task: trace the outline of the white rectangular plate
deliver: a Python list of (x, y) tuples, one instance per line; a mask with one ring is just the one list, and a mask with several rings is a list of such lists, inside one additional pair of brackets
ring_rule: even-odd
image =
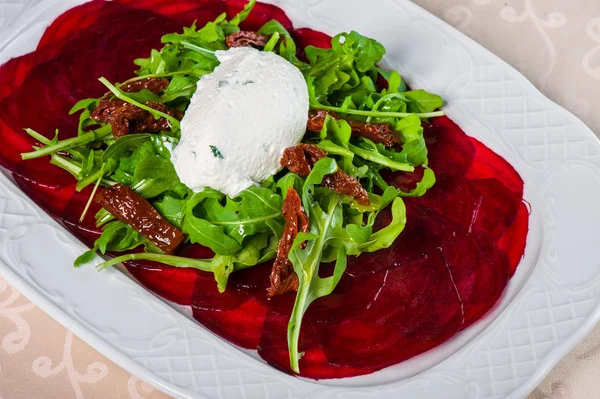
[[(98, 273), (92, 268), (73, 269), (72, 261), (85, 248), (17, 189), (7, 175), (0, 173), (0, 274), (53, 317), (124, 368), (176, 397), (213, 398), (459, 398), (521, 398), (531, 391), (555, 363), (581, 339), (600, 318), (600, 247), (595, 242), (600, 232), (600, 144), (592, 132), (573, 116), (540, 94), (523, 76), (485, 49), (407, 0), (382, 0), (374, 3), (360, 0), (270, 0), (284, 9), (298, 28), (305, 26), (331, 34), (354, 29), (381, 41), (388, 48), (385, 64), (401, 71), (413, 85), (441, 94), (449, 104), (444, 110), (470, 135), (475, 136), (509, 161), (525, 180), (525, 197), (532, 207), (526, 255), (500, 303), (487, 317), (437, 349), (369, 376), (317, 383), (287, 376), (269, 367), (252, 354), (229, 345), (187, 317), (186, 312), (161, 301), (116, 269)], [(86, 0), (23, 0), (25, 11), (0, 38), (0, 63), (34, 49), (46, 26), (63, 11)]]

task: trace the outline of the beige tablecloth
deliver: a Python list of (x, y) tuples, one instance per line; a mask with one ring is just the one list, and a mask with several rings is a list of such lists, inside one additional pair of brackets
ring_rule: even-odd
[[(600, 135), (600, 0), (413, 0), (463, 31), (520, 70), (547, 95), (577, 115)], [(119, 368), (62, 327), (7, 284), (0, 278), (0, 399), (58, 398), (62, 399), (75, 398), (103, 399), (108, 398), (166, 398), (163, 394)], [(597, 327), (581, 344), (558, 365), (528, 399), (600, 399), (600, 327)], [(13, 0), (0, 0), (0, 8), (10, 4)]]

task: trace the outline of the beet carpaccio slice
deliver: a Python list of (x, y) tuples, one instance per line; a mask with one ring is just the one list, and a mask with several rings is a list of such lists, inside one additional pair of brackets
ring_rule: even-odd
[[(303, 376), (317, 379), (350, 377), (370, 373), (432, 349), (483, 317), (497, 303), (524, 253), (528, 224), (528, 211), (523, 202), (523, 180), (505, 160), (465, 133), (447, 117), (433, 119), (425, 128), (431, 166), (439, 181), (423, 198), (406, 198), (408, 222), (404, 231), (392, 248), (350, 259), (347, 272), (334, 293), (313, 303), (306, 314), (299, 346), (306, 353), (299, 364)], [(81, 224), (78, 219), (91, 191), (77, 193), (72, 175), (48, 164), (48, 158), (22, 162), (19, 156), (37, 143), (22, 131), (27, 126), (51, 138), (58, 127), (61, 140), (76, 135), (77, 118), (68, 116), (69, 109), (80, 99), (101, 96), (106, 89), (97, 81), (102, 75), (111, 81), (124, 81), (134, 75), (133, 59), (147, 56), (152, 48), (161, 48), (160, 36), (180, 30), (196, 21), (199, 27), (226, 11), (230, 16), (240, 11), (246, 2), (234, 0), (117, 0), (109, 2), (95, 0), (64, 13), (48, 28), (35, 52), (12, 60), (0, 68), (0, 164), (12, 172), (21, 189), (88, 246), (100, 235), (93, 218), (97, 206)], [(256, 349), (267, 362), (284, 371), (289, 371), (286, 331), (295, 293), (268, 300), (266, 294), (270, 264), (264, 264), (232, 275), (226, 292), (219, 295), (212, 274), (143, 262), (129, 263), (126, 267), (146, 288), (175, 303), (192, 306), (194, 318), (221, 337), (244, 348)], [(274, 17), (290, 30), (301, 49), (310, 44), (328, 48), (330, 37), (310, 29), (293, 29), (291, 21), (275, 6), (258, 4), (242, 29), (256, 29)], [(201, 258), (212, 257), (211, 250), (190, 244), (178, 250), (180, 255)], [(391, 173), (385, 176), (390, 184), (402, 187), (411, 186), (411, 174)], [(392, 217), (384, 211), (377, 221), (382, 226)], [(332, 268), (323, 264), (324, 275)]]

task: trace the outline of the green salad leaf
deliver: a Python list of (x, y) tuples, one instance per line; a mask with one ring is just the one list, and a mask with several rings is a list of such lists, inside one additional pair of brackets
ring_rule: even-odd
[(120, 221), (115, 221), (106, 225), (103, 229), (103, 233), (96, 241), (93, 248), (83, 254), (75, 260), (75, 266), (80, 266), (91, 261), (97, 252), (104, 254), (108, 252), (123, 252), (131, 250), (143, 245), (146, 251), (152, 253), (160, 253), (160, 251), (149, 241), (130, 226)]

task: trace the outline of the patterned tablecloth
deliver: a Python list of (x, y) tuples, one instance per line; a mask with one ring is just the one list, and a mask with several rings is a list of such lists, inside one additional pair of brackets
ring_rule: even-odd
[[(413, 0), (458, 28), (517, 68), (548, 96), (573, 112), (592, 128), (596, 133), (600, 134), (600, 26), (600, 1), (594, 0)], [(59, 398), (134, 398), (166, 398), (152, 387), (127, 373), (95, 351), (36, 307), (0, 278), (0, 399)], [(562, 361), (527, 399), (591, 399), (600, 397), (600, 325)], [(23, 4), (29, 4), (37, 0), (0, 0), (0, 28), (21, 10)]]

